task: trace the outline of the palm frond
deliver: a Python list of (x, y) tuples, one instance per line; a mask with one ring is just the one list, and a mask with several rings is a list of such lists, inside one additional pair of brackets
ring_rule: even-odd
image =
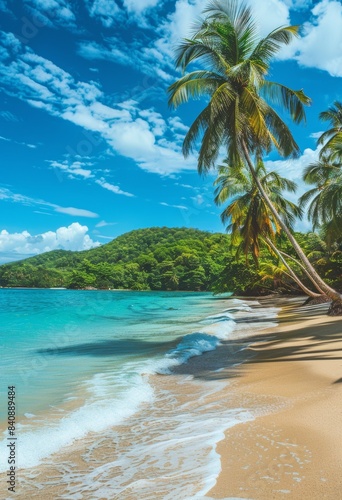
[(206, 95), (212, 95), (218, 87), (225, 83), (224, 79), (219, 75), (209, 71), (195, 71), (186, 75), (168, 87), (169, 99), (169, 105), (175, 108), (184, 103), (189, 101), (189, 99), (199, 99)]
[(299, 123), (306, 119), (304, 106), (308, 106), (311, 102), (311, 99), (305, 95), (302, 89), (297, 91), (279, 83), (265, 80), (262, 87), (262, 92), (264, 96), (277, 105), (279, 105), (288, 110), (294, 122)]

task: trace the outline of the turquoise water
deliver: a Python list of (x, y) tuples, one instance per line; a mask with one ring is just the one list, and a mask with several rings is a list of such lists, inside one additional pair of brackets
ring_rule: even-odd
[[(241, 338), (270, 325), (277, 315), (277, 309), (263, 308), (256, 302), (216, 297), (206, 293), (43, 290), (0, 289), (0, 344), (1, 348), (0, 423), (4, 433), (0, 442), (0, 473), (6, 471), (6, 433), (5, 416), (7, 386), (16, 386), (18, 451), (18, 465), (22, 470), (22, 498), (38, 498), (41, 490), (54, 485), (65, 488), (58, 498), (93, 499), (97, 498), (150, 499), (157, 491), (161, 498), (171, 499), (201, 498), (214, 484), (220, 469), (220, 458), (214, 449), (227, 428), (255, 417), (248, 408), (237, 408), (230, 403), (229, 393), (222, 392), (229, 382), (218, 375), (211, 381), (193, 379), (191, 375), (178, 372), (193, 356), (200, 360), (203, 353), (214, 350), (236, 336)], [(48, 480), (40, 470), (40, 463), (52, 467), (54, 480)], [(76, 445), (83, 460), (81, 469), (70, 454)], [(160, 373), (167, 377), (154, 377)]]
[[(19, 416), (43, 410), (52, 405), (56, 405), (74, 394), (82, 381), (88, 380), (92, 375), (120, 368), (129, 361), (158, 358), (177, 345), (177, 339), (196, 330), (198, 320), (210, 313), (218, 302), (210, 294), (135, 292), (91, 292), (87, 291), (0, 289), (0, 337), (1, 357), (0, 366), (2, 377), (0, 397), (4, 402), (8, 385), (16, 385)], [(0, 421), (5, 418), (5, 404), (0, 404)]]

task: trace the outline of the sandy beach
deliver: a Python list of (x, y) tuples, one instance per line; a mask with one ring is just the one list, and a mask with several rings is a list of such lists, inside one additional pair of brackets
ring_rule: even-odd
[[(224, 340), (216, 348), (175, 367), (171, 375), (152, 374), (147, 376), (155, 391), (155, 399), (116, 428), (109, 429), (103, 434), (89, 433), (85, 438), (75, 441), (58, 455), (49, 457), (38, 467), (20, 471), (18, 498), (35, 498), (43, 500), (50, 498), (121, 498), (126, 500), (147, 499), (226, 499), (262, 500), (290, 498), (342, 500), (342, 430), (342, 319), (326, 316), (328, 305), (302, 307), (303, 299), (282, 299), (272, 298), (249, 302), (253, 309), (240, 311), (235, 318), (236, 328), (228, 340)], [(205, 479), (193, 495), (196, 473), (201, 471)], [(279, 308), (278, 319), (269, 315), (274, 308)], [(1, 487), (0, 498), (9, 498)], [(263, 328), (266, 321), (275, 326)], [(229, 305), (225, 300), (221, 307)]]
[[(256, 396), (256, 401), (279, 400), (279, 408), (269, 414), (261, 415), (253, 421), (241, 424), (227, 431), (224, 440), (218, 444), (217, 450), (221, 457), (222, 470), (214, 488), (208, 493), (208, 497), (220, 499), (229, 498), (258, 499), (262, 500), (287, 498), (304, 499), (327, 499), (336, 500), (342, 498), (342, 319), (325, 316), (327, 306), (298, 307), (297, 301), (291, 301), (282, 308), (279, 326), (264, 332), (248, 349), (251, 358), (238, 368), (239, 379), (235, 379), (234, 391), (240, 395), (242, 401), (251, 401), (251, 395)], [(226, 374), (231, 377), (231, 367)]]

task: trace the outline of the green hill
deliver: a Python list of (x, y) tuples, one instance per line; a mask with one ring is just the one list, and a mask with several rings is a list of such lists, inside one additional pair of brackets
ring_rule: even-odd
[[(263, 248), (260, 257), (260, 265), (258, 269), (250, 257), (248, 264), (243, 256), (236, 258), (236, 248), (232, 250), (229, 234), (211, 233), (194, 229), (157, 227), (137, 230), (127, 233), (100, 247), (80, 252), (57, 250), (23, 260), (0, 266), (0, 287), (65, 287), (75, 289), (91, 288), (110, 289), (157, 290), (229, 291), (241, 294), (260, 294), (274, 290), (297, 293), (298, 289), (285, 273), (280, 275), (277, 269), (278, 263)], [(296, 233), (296, 237), (328, 283), (337, 288), (342, 289), (342, 277), (341, 272), (342, 252), (334, 251), (328, 254), (319, 237), (313, 233), (304, 234)], [(285, 240), (280, 243), (283, 250), (295, 256), (289, 244)], [(311, 286), (306, 277), (302, 277), (307, 286)]]
[(105, 289), (114, 288), (144, 290), (213, 290), (228, 262), (233, 260), (230, 250), (230, 236), (219, 233), (215, 234), (194, 229), (161, 227), (137, 230), (127, 233), (100, 247), (80, 252), (57, 250), (16, 262), (0, 266), (0, 287), (56, 287), (81, 288), (92, 287)]

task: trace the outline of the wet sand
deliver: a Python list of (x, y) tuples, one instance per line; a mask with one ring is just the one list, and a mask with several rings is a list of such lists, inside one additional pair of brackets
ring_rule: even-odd
[(257, 417), (254, 421), (241, 424), (227, 431), (224, 440), (218, 444), (217, 451), (220, 455), (222, 470), (214, 488), (208, 493), (208, 497), (218, 499), (234, 498), (262, 500), (290, 498), (299, 499), (342, 499), (342, 318), (331, 318), (326, 315), (327, 305), (306, 307), (297, 307), (295, 301), (283, 307), (279, 326), (264, 332), (266, 339), (257, 341), (248, 348), (249, 360), (238, 368), (239, 376), (234, 389), (240, 394), (242, 403), (253, 395), (257, 398), (276, 398), (284, 403), (273, 412)]
[[(288, 498), (301, 499), (342, 499), (342, 318), (330, 318), (326, 316), (327, 305), (300, 308), (301, 299), (273, 300), (264, 299), (261, 306), (282, 307), (278, 326), (246, 335), (246, 331), (232, 334), (230, 341), (225, 341), (215, 350), (190, 359), (188, 363), (180, 365), (169, 376), (153, 375), (151, 381), (160, 394), (168, 394), (171, 407), (179, 409), (185, 405), (196, 405), (196, 411), (222, 411), (222, 407), (241, 408), (251, 411), (256, 419), (235, 425), (225, 432), (225, 437), (217, 444), (216, 451), (221, 457), (221, 471), (213, 488), (202, 498), (267, 500)], [(134, 500), (142, 495), (132, 487), (142, 478), (138, 475), (135, 481), (129, 480), (125, 490), (116, 495), (95, 495), (90, 482), (85, 489), (81, 484), (82, 475), (89, 474), (89, 466), (97, 462), (100, 483), (103, 481), (103, 471), (114, 458), (113, 439), (104, 440), (100, 446), (93, 446), (99, 437), (89, 435), (83, 440), (75, 443), (58, 458), (59, 467), (52, 466), (51, 461), (22, 475), (17, 498), (35, 498), (44, 500), (54, 498), (121, 498)], [(143, 418), (137, 413), (134, 422), (139, 436), (147, 435), (152, 438), (158, 419), (162, 422), (167, 410), (166, 401), (161, 398), (160, 405), (142, 411)], [(108, 480), (115, 483), (117, 476), (125, 472), (110, 467), (106, 474)], [(157, 481), (161, 463), (156, 463), (157, 469), (149, 468), (144, 471)], [(201, 385), (209, 383), (215, 390), (203, 399)], [(167, 498), (157, 486), (152, 497), (147, 493), (146, 498)], [(120, 452), (117, 448), (118, 458), (132, 443), (124, 441)], [(69, 488), (61, 484), (61, 478), (68, 477)], [(170, 472), (178, 471), (170, 464)], [(222, 387), (217, 387), (216, 382), (223, 382)], [(184, 494), (179, 500), (189, 500)], [(247, 315), (240, 322), (249, 321)], [(192, 465), (196, 470), (196, 456)], [(155, 417), (147, 419), (149, 412)], [(192, 474), (186, 479), (191, 483)], [(122, 436), (127, 431), (123, 427)]]

